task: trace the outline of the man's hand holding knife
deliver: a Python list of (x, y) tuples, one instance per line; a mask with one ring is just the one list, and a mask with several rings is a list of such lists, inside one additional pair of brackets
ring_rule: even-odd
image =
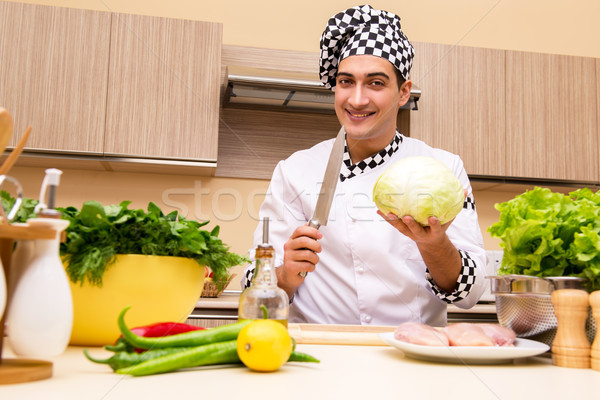
[(345, 131), (342, 125), (335, 139), (325, 171), (321, 188), (312, 218), (307, 224), (296, 228), (284, 246), (284, 264), (276, 269), (278, 285), (287, 292), (291, 299), (298, 286), (302, 284), (308, 273), (313, 272), (319, 260), (318, 254), (322, 249), (319, 240), (324, 235), (317, 229), (327, 224), (331, 206), (339, 177), (344, 152), (345, 136)]

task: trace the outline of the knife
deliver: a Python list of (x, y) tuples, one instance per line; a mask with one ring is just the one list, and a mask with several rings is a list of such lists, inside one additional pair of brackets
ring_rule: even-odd
[(320, 192), (313, 215), (309, 222), (309, 226), (319, 229), (321, 225), (326, 227), (332, 202), (339, 176), (344, 151), (345, 133), (343, 125), (339, 131), (332, 148), (323, 179)]
[[(344, 152), (345, 134), (344, 128), (342, 125), (334, 142), (326, 168), (316, 206), (312, 217), (309, 222), (309, 226), (319, 229), (322, 226), (326, 226), (328, 221), (329, 214), (337, 183), (339, 179), (339, 175)], [(298, 273), (302, 277), (306, 277), (307, 271), (302, 271)]]

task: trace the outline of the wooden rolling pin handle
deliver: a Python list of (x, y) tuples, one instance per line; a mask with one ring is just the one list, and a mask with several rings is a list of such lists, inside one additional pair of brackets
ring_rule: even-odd
[(560, 289), (552, 292), (551, 299), (556, 317), (558, 322), (556, 335), (552, 344), (552, 357), (554, 365), (572, 368), (590, 368), (591, 362), (590, 358), (591, 348), (585, 329), (585, 325), (589, 312), (589, 296), (586, 291), (575, 289)]
[(596, 327), (596, 331), (595, 338), (592, 345), (591, 350), (591, 367), (595, 370), (600, 371), (600, 290), (592, 292), (590, 296), (589, 300), (592, 310), (592, 314), (595, 321)]

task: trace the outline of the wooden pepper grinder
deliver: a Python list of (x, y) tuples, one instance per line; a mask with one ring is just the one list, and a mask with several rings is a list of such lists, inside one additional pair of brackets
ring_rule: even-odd
[(600, 371), (600, 290), (593, 292), (590, 296), (589, 300), (592, 308), (592, 314), (596, 324), (596, 331), (595, 338), (592, 345), (591, 350), (591, 368), (595, 370)]
[(585, 326), (586, 320), (589, 314), (589, 296), (586, 291), (577, 289), (560, 289), (552, 292), (551, 299), (556, 317), (558, 322), (556, 335), (552, 344), (552, 354), (553, 364), (559, 366), (573, 368), (590, 368), (590, 344), (585, 331)]

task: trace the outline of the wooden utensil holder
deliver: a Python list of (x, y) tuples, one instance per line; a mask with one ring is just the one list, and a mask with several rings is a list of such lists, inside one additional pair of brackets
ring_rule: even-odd
[[(11, 358), (3, 358), (4, 329), (6, 316), (9, 306), (11, 292), (7, 295), (6, 309), (0, 322), (0, 384), (5, 384), (26, 382), (50, 378), (52, 376), (53, 364), (47, 361), (27, 359)], [(6, 223), (0, 223), (0, 257), (7, 283), (7, 288), (14, 287), (12, 284), (11, 263), (13, 250), (15, 241), (22, 240), (47, 239), (51, 239), (55, 238), (56, 232), (52, 229), (33, 227), (25, 225), (17, 226)]]
[(558, 322), (556, 335), (552, 344), (552, 357), (554, 365), (572, 368), (590, 368), (590, 344), (585, 331), (585, 326), (586, 320), (589, 314), (589, 296), (587, 292), (583, 290), (573, 289), (560, 289), (552, 292), (551, 299), (556, 317)]

